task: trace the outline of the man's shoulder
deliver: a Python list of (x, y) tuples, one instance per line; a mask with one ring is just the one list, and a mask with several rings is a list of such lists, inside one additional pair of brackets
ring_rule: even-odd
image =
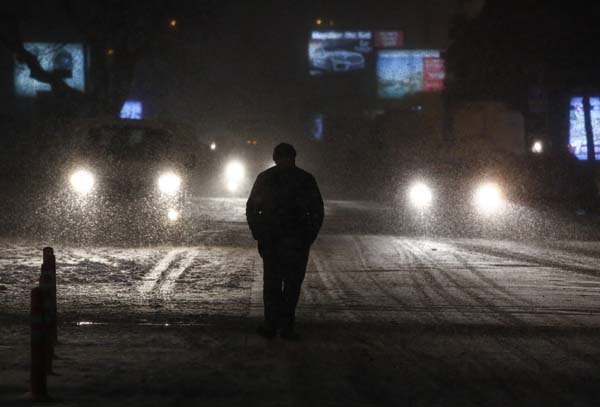
[(311, 187), (316, 184), (316, 180), (314, 176), (309, 172), (299, 167), (293, 167), (293, 177), (298, 183), (306, 188)]
[(299, 175), (300, 176), (301, 176), (308, 179), (314, 179), (314, 176), (309, 172), (299, 167), (295, 167), (296, 170)]
[(295, 176), (302, 178), (309, 179), (314, 179), (313, 175), (307, 171), (297, 166), (289, 168), (280, 168), (276, 166), (267, 169), (258, 174), (258, 177), (263, 178), (267, 178), (283, 173), (287, 172), (289, 174), (290, 172)]
[(273, 176), (276, 172), (277, 171), (275, 166), (273, 166), (263, 171), (258, 174), (257, 179), (263, 179), (268, 178)]

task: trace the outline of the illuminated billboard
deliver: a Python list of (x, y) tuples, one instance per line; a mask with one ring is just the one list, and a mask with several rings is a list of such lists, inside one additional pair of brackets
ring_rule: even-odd
[[(585, 124), (583, 104), (583, 97), (575, 97), (571, 99), (570, 108), (570, 121), (569, 146), (572, 153), (580, 160), (587, 160), (587, 156), (588, 148), (585, 128)], [(591, 117), (596, 160), (600, 160), (600, 97), (590, 97), (591, 113)]]
[(420, 92), (433, 92), (443, 90), (445, 77), (445, 65), (439, 51), (433, 50), (385, 50), (378, 52), (377, 69), (378, 96), (382, 98), (401, 98), (407, 95)]
[(372, 33), (369, 31), (312, 31), (308, 52), (310, 75), (315, 76), (322, 75), (328, 73), (338, 73), (358, 71), (364, 70), (367, 65), (367, 57), (372, 51)]
[(312, 140), (322, 141), (324, 134), (324, 114), (314, 114), (311, 119), (311, 125), (310, 132)]
[(120, 112), (120, 119), (128, 119), (139, 120), (143, 118), (143, 104), (139, 101), (128, 100), (124, 102), (124, 103)]
[[(47, 71), (52, 72), (59, 72), (64, 79), (66, 84), (73, 88), (83, 92), (85, 89), (85, 76), (84, 49), (82, 44), (42, 43), (24, 43), (25, 49), (37, 57), (42, 68)], [(15, 91), (17, 96), (24, 97), (36, 97), (38, 92), (51, 91), (50, 85), (31, 78), (29, 69), (26, 64), (15, 63)]]
[(402, 48), (404, 45), (404, 35), (403, 31), (374, 31), (374, 44), (375, 48)]

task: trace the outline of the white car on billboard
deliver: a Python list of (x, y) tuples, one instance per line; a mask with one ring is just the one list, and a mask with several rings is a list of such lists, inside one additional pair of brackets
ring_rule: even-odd
[(321, 70), (333, 72), (344, 72), (363, 69), (365, 68), (365, 58), (361, 53), (352, 51), (323, 47), (321, 47), (314, 50), (311, 56), (311, 62), (313, 67)]

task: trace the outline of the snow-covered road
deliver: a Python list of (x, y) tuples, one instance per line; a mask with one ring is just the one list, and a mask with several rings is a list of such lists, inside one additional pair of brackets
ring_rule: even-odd
[[(201, 378), (214, 386), (225, 386), (234, 393), (216, 396), (224, 404), (252, 401), (248, 405), (279, 405), (267, 390), (273, 388), (287, 397), (286, 405), (315, 405), (326, 399), (332, 405), (391, 403), (401, 397), (416, 405), (531, 405), (596, 405), (600, 392), (590, 384), (599, 378), (600, 352), (600, 242), (592, 241), (535, 239), (525, 240), (407, 236), (386, 227), (389, 209), (368, 202), (327, 202), (327, 221), (312, 251), (298, 311), (299, 326), (306, 334), (306, 342), (294, 350), (286, 348), (270, 349), (251, 332), (261, 317), (262, 262), (244, 222), (243, 199), (205, 199), (196, 201), (196, 217), (203, 220), (204, 230), (185, 244), (135, 245), (78, 245), (5, 238), (0, 242), (0, 330), (6, 344), (0, 343), (0, 362), (6, 361), (9, 376), (0, 376), (17, 389), (14, 377), (26, 377), (22, 361), (12, 351), (25, 345), (30, 290), (38, 281), (42, 246), (53, 244), (57, 258), (59, 311), (63, 337), (85, 362), (64, 362), (63, 369), (77, 370), (82, 363), (92, 365), (99, 359), (121, 382), (104, 377), (102, 384), (86, 374), (71, 380), (57, 378), (56, 385), (74, 399), (90, 402), (73, 383), (86, 383), (104, 404), (119, 399), (131, 377), (143, 377), (152, 388), (160, 387), (163, 401), (197, 374), (189, 352), (204, 361), (204, 370), (221, 374)], [(173, 382), (145, 377), (157, 363), (174, 377)], [(76, 327), (78, 322), (98, 323), (97, 328)], [(146, 400), (141, 393), (135, 399)], [(157, 329), (168, 325), (169, 331)]]
[[(530, 325), (600, 326), (600, 243), (569, 241), (517, 241), (484, 239), (405, 237), (386, 233), (378, 234), (344, 233), (344, 225), (352, 219), (360, 223), (370, 216), (375, 219), (385, 208), (362, 202), (329, 202), (327, 206), (327, 223), (311, 254), (299, 310), (300, 318), (310, 321), (331, 320), (431, 324), (489, 324), (515, 326)], [(68, 320), (195, 320), (202, 315), (233, 316), (260, 315), (261, 261), (244, 222), (242, 200), (198, 200), (197, 214), (214, 213), (212, 227), (195, 244), (130, 247), (93, 246), (83, 247), (55, 245), (58, 265), (58, 295), (61, 314)], [(2, 240), (0, 244), (0, 296), (3, 306), (2, 318), (28, 313), (28, 292), (38, 279), (42, 244)]]

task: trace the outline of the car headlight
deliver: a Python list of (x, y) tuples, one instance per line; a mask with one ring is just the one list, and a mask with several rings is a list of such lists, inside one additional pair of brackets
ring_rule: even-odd
[(241, 185), (245, 177), (245, 168), (240, 162), (234, 161), (226, 165), (225, 172), (225, 180), (227, 189), (231, 192), (237, 191)]
[(83, 169), (79, 169), (72, 174), (70, 178), (70, 182), (73, 189), (76, 192), (83, 195), (89, 194), (93, 189), (95, 184), (95, 180), (94, 176), (90, 171)]
[(165, 173), (160, 176), (158, 180), (158, 184), (159, 190), (163, 193), (167, 195), (173, 195), (177, 193), (181, 188), (182, 180), (179, 176), (173, 173)]
[(501, 209), (504, 203), (504, 200), (501, 188), (496, 183), (484, 183), (477, 188), (474, 195), (475, 204), (478, 210), (484, 214), (489, 214), (494, 213)]
[(532, 153), (537, 154), (542, 154), (544, 149), (544, 145), (542, 141), (538, 140), (537, 140), (533, 142), (531, 148)]
[(433, 193), (430, 187), (425, 184), (421, 182), (417, 182), (410, 187), (408, 195), (411, 205), (417, 208), (421, 209), (430, 206), (433, 200)]

